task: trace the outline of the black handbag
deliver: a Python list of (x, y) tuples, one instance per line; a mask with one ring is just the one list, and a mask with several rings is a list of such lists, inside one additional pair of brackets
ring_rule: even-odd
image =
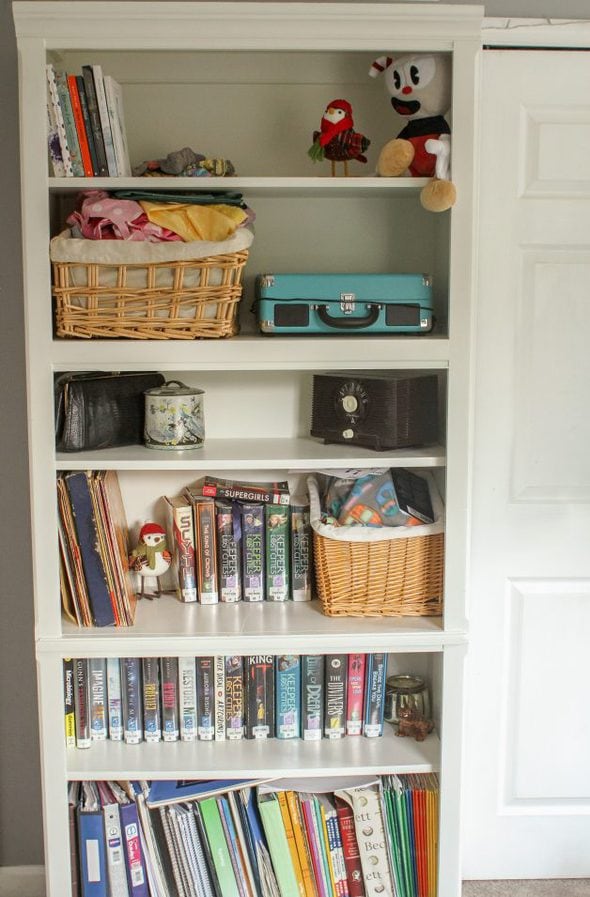
[(164, 375), (156, 372), (106, 372), (97, 371), (57, 374), (54, 385), (55, 393), (55, 415), (56, 447), (58, 451), (71, 452), (106, 448), (143, 443), (145, 406), (144, 391), (162, 385), (165, 381)]

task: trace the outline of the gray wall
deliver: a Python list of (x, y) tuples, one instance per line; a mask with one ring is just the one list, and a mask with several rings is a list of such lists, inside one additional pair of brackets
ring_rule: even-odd
[[(25, 386), (19, 203), (17, 61), (10, 0), (0, 0), (0, 172), (2, 219), (2, 238), (0, 242), (0, 375), (3, 385), (1, 393), (0, 495), (1, 499), (0, 542), (3, 546), (0, 574), (0, 597), (2, 608), (0, 641), (0, 866), (43, 863), (40, 805), (35, 669), (33, 645), (33, 626), (26, 446)], [(589, 0), (489, 0), (485, 4), (487, 16), (546, 16), (584, 18), (590, 15)]]

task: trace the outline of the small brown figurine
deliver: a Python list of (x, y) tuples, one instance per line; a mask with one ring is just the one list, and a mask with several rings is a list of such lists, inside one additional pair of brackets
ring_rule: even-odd
[(402, 737), (408, 736), (414, 737), (417, 742), (421, 742), (425, 740), (426, 736), (433, 730), (434, 726), (433, 722), (411, 707), (405, 707), (398, 712), (400, 716), (397, 735)]

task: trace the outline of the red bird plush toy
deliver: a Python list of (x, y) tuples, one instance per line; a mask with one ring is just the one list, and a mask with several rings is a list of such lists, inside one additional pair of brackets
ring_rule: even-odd
[(363, 154), (370, 144), (370, 140), (354, 130), (351, 105), (346, 100), (337, 99), (330, 102), (325, 111), (321, 121), (320, 130), (313, 133), (313, 143), (308, 152), (313, 161), (330, 160), (331, 164), (331, 175), (335, 176), (335, 164), (338, 160), (344, 163), (344, 174), (348, 177), (348, 161), (353, 159), (366, 164), (367, 160)]

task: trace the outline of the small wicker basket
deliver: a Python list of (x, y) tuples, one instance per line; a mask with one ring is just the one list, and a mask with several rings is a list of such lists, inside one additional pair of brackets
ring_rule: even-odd
[(331, 616), (432, 616), (442, 614), (443, 604), (444, 530), (442, 502), (430, 478), (429, 482), (435, 518), (434, 524), (408, 527), (386, 527), (379, 529), (356, 527), (335, 527), (320, 523), (320, 501), (316, 477), (309, 477), (308, 482), (310, 497), (310, 512), (313, 535), (314, 563), (316, 588), (325, 614)]
[(52, 240), (51, 253), (55, 307), (56, 335), (60, 337), (93, 338), (171, 339), (221, 338), (233, 336), (238, 330), (237, 314), (242, 292), (242, 275), (252, 237), (251, 233), (243, 229), (222, 243), (189, 244), (177, 242), (160, 244), (81, 240), (62, 235)]

